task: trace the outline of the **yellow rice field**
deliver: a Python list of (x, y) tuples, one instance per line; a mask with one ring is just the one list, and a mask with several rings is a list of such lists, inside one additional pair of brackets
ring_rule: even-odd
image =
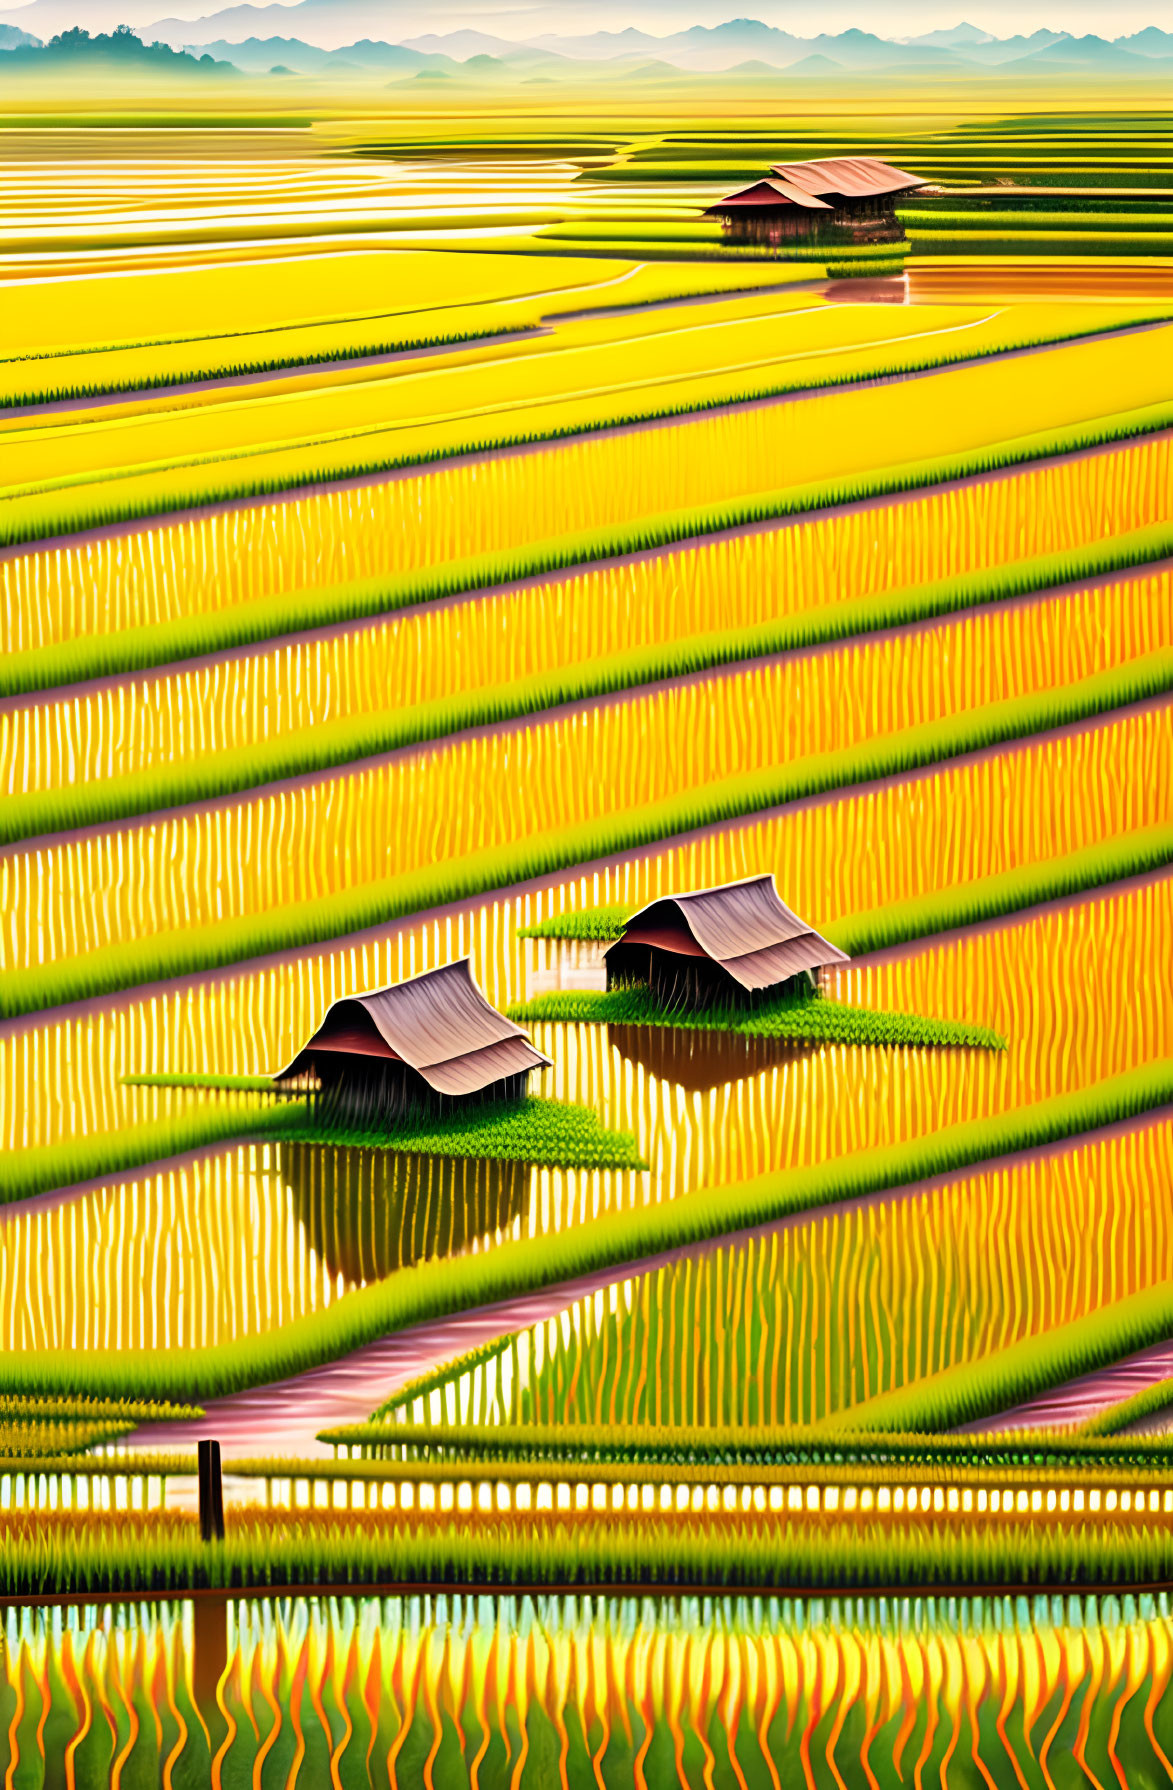
[[(0, 859), (0, 962), (6, 970), (76, 956), (111, 943), (271, 911), (274, 946), (281, 948), (281, 908), (607, 816), (783, 760), (788, 733), (799, 756), (808, 726), (821, 744), (833, 726), (846, 744), (852, 719), (866, 732), (883, 713), (869, 669), (887, 657), (914, 673), (922, 646), (945, 672), (946, 691), (921, 685), (929, 711), (944, 696), (983, 700), (971, 683), (974, 655), (936, 653), (929, 636), (902, 636), (852, 649), (862, 667), (858, 679), (833, 677), (835, 658), (814, 657), (677, 687), (533, 725), (466, 736), (448, 745), (215, 806), (9, 850)], [(1080, 735), (1043, 736), (934, 771), (788, 809), (761, 823), (760, 863), (774, 868), (796, 907), (821, 925), (888, 899), (915, 896), (1070, 851), (1167, 818), (1173, 766), (1173, 707), (1163, 704), (1091, 724)], [(988, 626), (996, 639), (1029, 612), (1012, 611), (958, 623), (959, 635)], [(958, 828), (958, 813), (987, 817), (988, 825)]]
[(4, 294), (5, 331), (0, 367), (46, 360), (74, 360), (117, 346), (131, 355), (123, 366), (135, 367), (134, 350), (143, 344), (173, 345), (216, 338), (245, 347), (248, 336), (273, 334), (278, 324), (287, 329), (381, 316), (408, 316), (444, 307), (517, 301), (570, 288), (583, 295), (636, 273), (630, 263), (600, 264), (580, 273), (563, 256), (441, 255), (426, 250), (380, 250), (353, 253), (305, 252), (295, 260), (255, 260), (250, 264), (164, 269), (117, 279), (102, 276), (11, 285)]
[[(523, 359), (505, 356), (502, 369), (454, 367), (442, 409), (423, 414), (438, 398), (421, 371), (315, 394), (253, 399), (201, 413), (6, 432), (0, 442), (0, 474), (9, 486), (0, 521), (16, 539), (24, 529), (66, 529), (176, 503), (188, 505), (272, 486), (317, 482), (361, 468), (603, 425), (623, 418), (731, 401), (775, 384), (785, 371), (786, 332), (794, 317), (743, 325), (764, 335), (715, 345), (700, 336), (657, 355), (642, 338), (629, 343), (630, 378), (619, 377), (615, 342)], [(1113, 414), (1165, 403), (1166, 327), (940, 371), (924, 378), (860, 386), (807, 398), (694, 417), (657, 428), (654, 454), (635, 429), (511, 456), (487, 472), (481, 463), (461, 464), (462, 502), (435, 531), (421, 531), (418, 509), (404, 523), (417, 555), (430, 564), (449, 556), (451, 540), (471, 535), (477, 552), (722, 499), (881, 475), (885, 470), (982, 450), (1013, 436), (1047, 439), (1057, 429), (1095, 424), (1110, 403)], [(795, 350), (802, 378), (844, 378), (851, 370), (850, 358)], [(412, 564), (413, 551), (399, 552), (398, 529), (388, 538), (384, 566), (390, 571)], [(873, 372), (906, 349), (864, 350), (859, 360)], [(393, 395), (400, 421), (387, 421)]]
[[(645, 513), (709, 503), (784, 484), (787, 463), (779, 458), (785, 407), (764, 407), (742, 413), (705, 417), (656, 431), (654, 454), (639, 434), (571, 443), (544, 451), (471, 462), (347, 489), (273, 501), (22, 553), (0, 561), (0, 646), (14, 652), (228, 608), (267, 595), (404, 571), (590, 527), (622, 525)], [(551, 621), (496, 630), (502, 611), (489, 605), (484, 633), (499, 639), (492, 662), (507, 675), (524, 675), (554, 628), (554, 646), (582, 627), (593, 657), (627, 638), (643, 643), (661, 638), (665, 612), (680, 608), (688, 632), (752, 624), (852, 595), (870, 594), (1093, 542), (1167, 519), (1173, 467), (1170, 437), (1162, 437), (883, 505), (798, 522), (768, 535), (682, 551), (648, 565), (609, 568), (545, 586), (544, 608), (555, 617), (563, 604), (572, 626), (561, 630)], [(413, 624), (423, 630), (442, 626), (434, 617)], [(536, 596), (517, 615), (529, 617)]]
[(552, 339), (516, 347), (458, 347), (434, 362), (390, 364), (373, 376), (321, 371), (297, 382), (296, 389), (226, 390), (132, 399), (128, 405), (48, 416), (0, 418), (0, 486), (7, 488), (181, 460), (200, 459), (321, 436), (390, 428), (408, 429), (453, 420), (472, 422), (508, 410), (636, 392), (701, 376), (754, 375), (792, 362), (821, 369), (824, 358), (852, 351), (898, 353), (905, 343), (951, 345), (959, 335), (968, 343), (1006, 335), (996, 310), (965, 307), (871, 308), (811, 304), (772, 295), (730, 299), (720, 322), (656, 311), (559, 324)]
[[(395, 1157), (377, 1166), (371, 1152), (254, 1145), (224, 1149), (156, 1173), (119, 1176), (93, 1192), (0, 1214), (0, 1345), (12, 1347), (194, 1346), (274, 1326), (432, 1251), (466, 1248), (474, 1237), (530, 1237), (696, 1188), (902, 1140), (1081, 1086), (1173, 1051), (1173, 1023), (1159, 992), (1173, 973), (1173, 883), (1168, 882), (905, 954), (896, 963), (845, 971), (839, 995), (913, 1002), (1001, 1025), (1012, 1041), (1007, 1053), (775, 1049), (738, 1066), (717, 1047), (708, 1066), (700, 1054), (675, 1066), (660, 1037), (639, 1028), (537, 1027), (534, 1040), (557, 1060), (550, 1092), (586, 1102), (639, 1138), (650, 1174), (536, 1171)], [(1041, 1159), (975, 1174), (885, 1207), (792, 1222), (778, 1238), (776, 1262), (758, 1308), (768, 1316), (777, 1291), (784, 1324), (797, 1327), (773, 1407), (750, 1421), (802, 1421), (1093, 1309), (1173, 1273), (1170, 1235), (1154, 1192), (1170, 1169), (1171, 1122)], [(23, 1064), (67, 1051), (74, 1094), (108, 1089), (118, 1062), (156, 1025), (165, 1048), (213, 1054), (219, 1067), (256, 1068), (239, 1041), (272, 1018), (277, 1003), (256, 1000), (249, 1027), (229, 984), (190, 996), (122, 1001), (121, 1014), (32, 1026), (3, 1045), (5, 1112)], [(166, 1094), (125, 1089), (123, 1120), (154, 1116)], [(1130, 953), (1141, 948), (1153, 966), (1147, 993), (1126, 986)], [(824, 1360), (834, 1311), (846, 1312), (845, 1356)], [(63, 1098), (64, 1082), (40, 1080), (44, 1100)], [(733, 1381), (725, 1421), (743, 1421)], [(649, 1420), (702, 1422), (682, 1409)], [(273, 995), (278, 972), (251, 983)]]
[(1165, 1122), (961, 1178), (941, 1187), (790, 1222), (757, 1239), (686, 1258), (590, 1297), (518, 1339), (516, 1369), (489, 1376), (479, 1369), (456, 1391), (456, 1401), (500, 1422), (743, 1427), (818, 1423), (870, 1398), (1061, 1326), (1173, 1275), (1173, 1224), (1167, 1202), (1152, 1198), (1173, 1172), (1173, 1122)]
[[(211, 1600), (12, 1610), (1, 1670), (5, 1702), (24, 1716), (13, 1724), (10, 1755), (17, 1783), (93, 1738), (89, 1759), (129, 1761), (128, 1781), (187, 1781), (224, 1760), (224, 1782), (248, 1781), (249, 1768), (284, 1790), (306, 1781), (300, 1761), (364, 1755), (373, 1782), (428, 1783), (411, 1760), (505, 1761), (527, 1785), (544, 1759), (569, 1761), (568, 1783), (686, 1783), (692, 1759), (709, 1785), (852, 1782), (886, 1771), (916, 1785), (972, 1779), (997, 1783), (1010, 1764), (1028, 1780), (1064, 1782), (1063, 1757), (1099, 1785), (1156, 1770), (1168, 1758), (1167, 1707), (1173, 1664), (1173, 1625), (1157, 1598), (1020, 1598), (800, 1599), (729, 1596), (642, 1597), (628, 1596), (229, 1596), (226, 1611)], [(796, 1533), (803, 1516), (751, 1519), (744, 1530), (747, 1548)], [(829, 1550), (860, 1525), (821, 1525)], [(552, 1519), (534, 1515), (535, 1544), (541, 1545)]]
[(530, 1231), (540, 1217), (530, 1168), (471, 1160), (457, 1162), (301, 1145), (252, 1144), (218, 1150), (148, 1175), (130, 1175), (66, 1200), (33, 1202), (0, 1213), (0, 1347), (7, 1349), (139, 1349), (200, 1347), (271, 1329), (330, 1305), (341, 1293), (413, 1261)]
[[(591, 1105), (608, 1123), (633, 1132), (653, 1171), (646, 1177), (580, 1177), (575, 1211), (581, 1220), (632, 1199), (653, 1201), (783, 1167), (815, 1163), (844, 1152), (904, 1141), (965, 1120), (997, 1114), (1173, 1053), (1173, 1019), (1162, 993), (1173, 973), (1173, 880), (1165, 879), (988, 930), (907, 950), (891, 964), (851, 967), (831, 990), (841, 997), (987, 1023), (1010, 1038), (1007, 1053), (829, 1048), (782, 1050), (744, 1062), (675, 1060), (660, 1035), (635, 1028), (535, 1027), (535, 1043), (556, 1061), (545, 1092)], [(436, 920), (407, 923), (381, 936), (165, 992), (121, 996), (83, 1011), (11, 1023), (0, 1036), (0, 1145), (16, 1148), (125, 1124), (129, 1115), (119, 1075), (147, 1069), (210, 1069), (228, 1073), (274, 1069), (293, 1054), (336, 997), (401, 979), (470, 950), (488, 998), (500, 1004), (519, 993), (514, 927), (537, 917), (535, 897), (519, 897)], [(723, 834), (703, 846), (638, 868), (644, 885), (662, 876), (664, 887), (690, 886), (745, 872)], [(1145, 980), (1135, 974), (1138, 952), (1151, 967)], [(608, 893), (598, 884), (578, 896)]]
[[(295, 639), (255, 654), (113, 681), (81, 692), (27, 699), (0, 712), (0, 792), (8, 794), (104, 779), (278, 738), (288, 732), (497, 686), (613, 653), (772, 619), (812, 600), (810, 585), (787, 582), (784, 547), (790, 531), (755, 535), (493, 597), (417, 610), (355, 631)], [(965, 709), (1079, 680), (1173, 643), (1173, 574), (1162, 570), (1007, 609), (943, 620), (909, 635), (842, 646), (749, 677), (708, 685), (716, 720), (740, 703), (739, 740), (768, 720), (779, 761), (841, 747)], [(699, 769), (686, 750), (673, 767)], [(761, 741), (750, 746), (754, 764), (763, 762)], [(900, 512), (874, 511), (877, 523)]]

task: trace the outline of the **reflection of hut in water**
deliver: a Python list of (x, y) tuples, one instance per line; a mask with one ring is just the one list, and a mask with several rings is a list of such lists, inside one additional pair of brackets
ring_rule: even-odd
[(904, 231), (895, 211), (896, 198), (926, 184), (923, 180), (874, 157), (848, 157), (775, 165), (768, 176), (731, 194), (709, 208), (707, 215), (718, 216), (731, 240), (775, 245), (797, 239), (826, 241), (830, 244), (904, 241)]
[(418, 1261), (458, 1253), (475, 1240), (512, 1225), (525, 1209), (531, 1169), (526, 1163), (437, 1157), (373, 1148), (284, 1143), (279, 1146), (281, 1172), (310, 1245), (331, 1272), (352, 1284), (368, 1282)]
[(771, 1068), (809, 1056), (811, 1047), (791, 1039), (751, 1037), (725, 1030), (663, 1025), (633, 1025), (610, 1022), (607, 1027), (608, 1040), (625, 1058), (659, 1081), (669, 1082), (689, 1092), (703, 1092), (755, 1076)]
[(845, 953), (824, 939), (781, 902), (770, 874), (713, 888), (660, 898), (632, 916), (605, 955), (608, 988), (644, 984), (666, 1009), (698, 1011), (728, 1007), (746, 1008), (783, 995), (813, 990), (819, 968), (848, 960)]
[(319, 1112), (324, 1117), (367, 1128), (393, 1123), (413, 1112), (453, 1111), (491, 1099), (517, 1098), (524, 1095), (530, 1071), (550, 1061), (534, 1048), (527, 1034), (490, 1005), (473, 978), (468, 957), (382, 990), (334, 1002), (315, 1034), (276, 1079), (285, 1083), (314, 1078), (321, 1089)]

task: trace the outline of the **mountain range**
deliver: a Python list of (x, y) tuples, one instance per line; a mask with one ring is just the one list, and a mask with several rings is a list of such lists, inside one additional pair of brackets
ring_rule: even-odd
[[(633, 27), (568, 36), (545, 33), (520, 42), (469, 28), (390, 41), (380, 35), (338, 43), (339, 19), (377, 11), (386, 24), (387, 0), (296, 0), (291, 4), (237, 4), (194, 21), (171, 17), (135, 27), (139, 39), (214, 58), (247, 73), (291, 74), (319, 79), (448, 80), (507, 84), (564, 79), (640, 77), (670, 81), (684, 74), (704, 73), (762, 79), (783, 71), (806, 78), (852, 73), (1063, 74), (1173, 75), (1173, 33), (1153, 26), (1113, 39), (1046, 29), (1002, 38), (969, 23), (895, 40), (856, 28), (804, 37), (754, 19), (735, 19), (716, 26), (697, 25), (659, 37)], [(0, 23), (0, 49), (26, 52), (41, 40), (18, 25)], [(62, 0), (35, 0), (10, 16), (32, 25), (40, 6), (60, 5)]]

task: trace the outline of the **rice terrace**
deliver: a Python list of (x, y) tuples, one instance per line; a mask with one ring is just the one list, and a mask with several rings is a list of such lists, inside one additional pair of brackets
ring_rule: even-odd
[(707, 0), (463, 8), (320, 0), (158, 18), (149, 0), (28, 0), (0, 14), (0, 1761), (4, 1790), (791, 1790), (1150, 1790), (1173, 1777), (1173, 29), (1146, 0), (1009, 9), (986, 0), (963, 22), (918, 0), (802, 0), (730, 21)]

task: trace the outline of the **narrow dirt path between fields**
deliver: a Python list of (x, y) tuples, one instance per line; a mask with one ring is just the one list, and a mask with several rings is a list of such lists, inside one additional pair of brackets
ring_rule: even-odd
[(1061, 1384), (1031, 1400), (989, 1418), (959, 1427), (957, 1434), (1030, 1429), (1071, 1429), (1155, 1384), (1173, 1378), (1173, 1340), (1168, 1340), (1126, 1357), (1102, 1369)]
[[(544, 1289), (411, 1327), (359, 1349), (331, 1363), (286, 1380), (206, 1402), (204, 1420), (145, 1427), (119, 1446), (165, 1450), (191, 1447), (200, 1436), (217, 1436), (226, 1459), (260, 1455), (317, 1456), (328, 1450), (315, 1439), (321, 1429), (366, 1420), (377, 1406), (407, 1382), (472, 1349), (560, 1314), (586, 1295), (675, 1261), (815, 1222), (828, 1208), (820, 1208), (615, 1266)], [(1169, 1122), (1173, 1108), (1164, 1107), (1142, 1116), (976, 1165), (979, 1170), (1012, 1168), (1033, 1160), (1040, 1162), (1129, 1133), (1141, 1132)], [(874, 1193), (837, 1205), (835, 1211), (866, 1210), (921, 1196), (954, 1183), (971, 1171), (964, 1168), (898, 1188)], [(1165, 1373), (1173, 1373), (1173, 1346), (1169, 1344), (1170, 1364)]]

